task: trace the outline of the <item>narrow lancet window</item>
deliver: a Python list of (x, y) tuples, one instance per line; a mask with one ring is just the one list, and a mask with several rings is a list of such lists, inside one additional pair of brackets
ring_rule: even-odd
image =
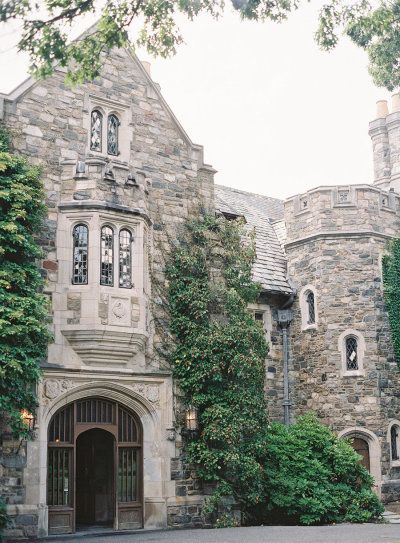
[(350, 371), (354, 370), (358, 370), (358, 348), (357, 339), (353, 336), (349, 336), (345, 339), (346, 355), (346, 362), (347, 370)]
[(114, 234), (112, 228), (108, 226), (104, 226), (101, 230), (101, 252), (100, 275), (100, 285), (113, 286), (113, 252)]
[(306, 301), (308, 309), (308, 319), (307, 324), (315, 324), (315, 299), (314, 294), (312, 291), (308, 291), (306, 295)]
[(73, 269), (72, 284), (87, 284), (88, 280), (88, 227), (83, 224), (77, 224), (73, 230)]
[(393, 425), (390, 432), (391, 434), (391, 455), (392, 461), (399, 460), (398, 449), (398, 442), (399, 428), (397, 425)]
[(108, 116), (107, 137), (107, 153), (111, 155), (118, 156), (118, 136), (119, 120), (114, 114)]
[(96, 110), (93, 110), (91, 116), (91, 133), (90, 148), (91, 150), (101, 152), (102, 148), (102, 125), (103, 117), (100, 111)]
[(130, 231), (126, 229), (121, 229), (119, 236), (119, 286), (123, 288), (132, 288), (132, 263), (131, 265), (132, 257), (132, 236)]

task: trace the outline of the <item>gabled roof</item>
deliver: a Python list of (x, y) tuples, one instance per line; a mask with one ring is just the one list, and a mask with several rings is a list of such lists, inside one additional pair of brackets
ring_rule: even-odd
[[(193, 143), (191, 139), (169, 106), (161, 93), (160, 88), (152, 79), (150, 75), (134, 52), (133, 48), (129, 47), (125, 47), (129, 57), (139, 70), (147, 83), (155, 94), (169, 117), (182, 138), (190, 148), (194, 151), (199, 168), (203, 168), (215, 172), (212, 166), (204, 163), (204, 149), (202, 145)], [(36, 80), (34, 77), (30, 76), (22, 82), (8, 94), (0, 93), (0, 100), (15, 101), (19, 100), (24, 94), (37, 85), (42, 83), (40, 80)], [(93, 33), (96, 29), (98, 23), (96, 22), (78, 36), (72, 41), (78, 41), (87, 35)], [(56, 63), (55, 69), (63, 72), (67, 71), (63, 68), (60, 68)]]
[[(253, 276), (255, 281), (259, 282), (264, 290), (278, 293), (291, 294), (292, 290), (287, 279), (287, 272), (286, 257), (280, 241), (284, 235), (282, 228), (283, 224), (283, 201), (277, 199), (251, 193), (220, 185), (215, 185), (215, 197), (217, 210), (224, 214), (244, 216), (248, 225), (256, 230), (256, 261), (253, 268)], [(272, 222), (276, 223), (279, 228), (276, 232)]]

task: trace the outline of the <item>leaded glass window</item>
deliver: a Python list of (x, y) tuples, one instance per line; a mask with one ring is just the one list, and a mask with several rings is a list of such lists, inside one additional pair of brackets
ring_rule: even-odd
[(72, 284), (87, 284), (88, 280), (88, 227), (83, 224), (77, 224), (73, 230), (73, 269)]
[(114, 234), (112, 228), (108, 226), (104, 226), (101, 230), (101, 256), (100, 279), (100, 285), (113, 286), (113, 252)]
[(391, 456), (392, 460), (397, 460), (399, 459), (398, 450), (398, 434), (399, 428), (396, 424), (391, 427)]
[(119, 120), (114, 114), (108, 116), (107, 135), (107, 153), (111, 155), (118, 155), (118, 134)]
[(123, 288), (132, 288), (132, 267), (131, 263), (132, 257), (132, 237), (131, 232), (126, 229), (121, 229), (119, 236), (119, 286)]
[(315, 324), (315, 299), (314, 294), (311, 290), (306, 293), (306, 301), (308, 309), (308, 324)]
[(354, 370), (358, 370), (358, 348), (357, 339), (353, 336), (348, 336), (345, 341), (346, 353), (346, 365), (348, 371)]
[(102, 129), (103, 117), (101, 112), (97, 110), (93, 110), (91, 116), (91, 132), (90, 149), (92, 150), (101, 152), (102, 148)]

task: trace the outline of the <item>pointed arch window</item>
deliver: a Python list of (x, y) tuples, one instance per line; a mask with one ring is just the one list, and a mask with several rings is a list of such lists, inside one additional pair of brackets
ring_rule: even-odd
[(114, 234), (113, 229), (109, 226), (103, 226), (101, 230), (101, 252), (100, 275), (100, 285), (111, 286), (113, 285), (113, 256)]
[(91, 131), (90, 148), (91, 150), (101, 152), (102, 150), (102, 137), (103, 115), (99, 110), (96, 109), (91, 112)]
[(132, 286), (132, 235), (130, 231), (125, 228), (120, 230), (119, 235), (119, 286), (123, 288), (131, 288)]
[(88, 280), (88, 227), (84, 224), (77, 224), (73, 230), (73, 267), (72, 284), (87, 284)]
[(306, 294), (306, 300), (308, 312), (308, 316), (307, 323), (310, 324), (315, 324), (315, 297), (313, 292), (309, 290)]
[(357, 338), (353, 336), (349, 336), (345, 338), (346, 359), (346, 363), (347, 371), (357, 370), (359, 369), (358, 362), (358, 345)]
[(120, 122), (116, 115), (112, 114), (108, 116), (107, 131), (107, 153), (111, 155), (117, 156), (119, 154), (118, 145), (118, 138), (119, 126)]

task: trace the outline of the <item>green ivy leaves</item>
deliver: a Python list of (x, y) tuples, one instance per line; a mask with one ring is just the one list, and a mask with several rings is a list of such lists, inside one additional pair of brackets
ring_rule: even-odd
[(21, 420), (20, 412), (23, 408), (34, 414), (37, 404), (35, 387), (40, 375), (39, 363), (46, 355), (47, 344), (50, 337), (47, 327), (47, 298), (39, 292), (43, 287), (43, 281), (35, 261), (41, 256), (41, 251), (34, 237), (41, 227), (45, 212), (44, 195), (38, 169), (29, 165), (24, 158), (9, 153), (7, 149), (9, 138), (4, 128), (0, 127), (0, 316), (0, 416), (3, 429), (10, 426), (15, 435), (27, 435), (27, 430)]

